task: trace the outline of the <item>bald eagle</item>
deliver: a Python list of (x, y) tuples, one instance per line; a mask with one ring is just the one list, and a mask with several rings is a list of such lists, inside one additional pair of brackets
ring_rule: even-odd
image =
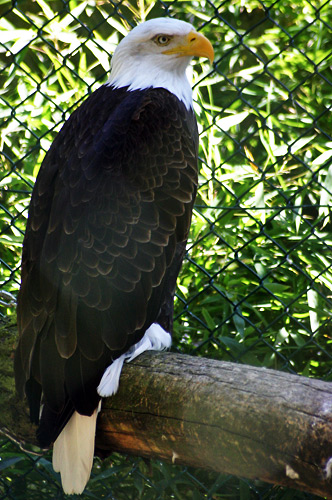
[(19, 343), (15, 355), (16, 384), (19, 394), (28, 398), (31, 420), (39, 425), (37, 436), (42, 447), (53, 444), (53, 467), (60, 472), (64, 491), (70, 494), (82, 492), (90, 476), (93, 458), (96, 420), (102, 398), (116, 393), (123, 361), (132, 359), (145, 350), (170, 347), (175, 284), (185, 251), (197, 183), (197, 128), (192, 106), (192, 93), (185, 71), (193, 56), (213, 58), (213, 50), (209, 41), (186, 22), (165, 18), (149, 20), (137, 26), (121, 41), (114, 53), (109, 81), (90, 95), (70, 117), (56, 137), (41, 166), (32, 196), (23, 247), (21, 287), (18, 298)]

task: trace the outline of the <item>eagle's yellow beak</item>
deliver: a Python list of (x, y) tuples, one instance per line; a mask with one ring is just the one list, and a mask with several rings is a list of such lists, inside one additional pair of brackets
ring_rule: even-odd
[(208, 39), (203, 35), (195, 31), (191, 31), (188, 35), (185, 36), (183, 42), (176, 46), (170, 49), (163, 51), (163, 54), (175, 54), (179, 56), (179, 57), (183, 56), (204, 57), (208, 58), (212, 65), (214, 58), (214, 51), (212, 45)]

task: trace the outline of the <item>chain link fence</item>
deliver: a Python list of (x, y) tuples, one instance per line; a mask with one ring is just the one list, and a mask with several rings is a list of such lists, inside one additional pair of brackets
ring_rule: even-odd
[[(213, 43), (216, 55), (213, 67), (193, 61), (192, 70), (195, 108), (200, 129), (200, 170), (199, 185), (187, 255), (179, 280), (175, 307), (174, 348), (186, 353), (286, 370), (308, 376), (332, 380), (331, 304), (332, 300), (332, 230), (331, 211), (332, 181), (332, 140), (331, 1), (279, 0), (171, 1), (151, 1), (61, 0), (11, 1), (1, 0), (0, 5), (0, 111), (1, 115), (0, 222), (0, 303), (2, 317), (13, 316), (20, 279), (20, 255), (30, 195), (39, 166), (55, 135), (74, 108), (106, 79), (113, 50), (130, 27), (147, 18), (169, 16), (193, 22)], [(91, 480), (83, 498), (146, 499), (307, 499), (312, 495), (212, 473), (116, 455), (105, 461), (96, 459)], [(15, 443), (3, 439), (0, 444), (0, 498), (63, 498), (58, 477), (52, 470), (49, 454), (40, 456), (20, 450)]]

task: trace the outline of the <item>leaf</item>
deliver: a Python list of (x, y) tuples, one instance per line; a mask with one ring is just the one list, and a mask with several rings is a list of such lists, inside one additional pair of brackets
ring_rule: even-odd
[(314, 139), (317, 136), (311, 136), (309, 137), (303, 137), (299, 139), (294, 141), (291, 145), (287, 144), (285, 144), (278, 146), (273, 150), (273, 154), (276, 156), (284, 156), (288, 154), (293, 154), (297, 152), (297, 151), (301, 149)]
[(46, 1), (42, 0), (37, 0), (37, 2), (42, 9), (44, 14), (46, 18), (50, 19), (54, 18), (55, 14), (54, 13)]
[(282, 294), (282, 292), (284, 292), (290, 289), (290, 287), (291, 286), (278, 283), (276, 283), (264, 282), (264, 287), (272, 293), (275, 294)]
[(216, 326), (215, 322), (210, 313), (206, 308), (203, 308), (202, 311), (203, 316), (209, 329), (213, 331), (214, 330)]
[(25, 459), (26, 458), (22, 455), (23, 456), (12, 457), (14, 458), (2, 459), (0, 461), (0, 471), (2, 471), (21, 461)]
[(230, 350), (234, 352), (235, 355), (237, 355), (241, 352), (243, 351), (243, 345), (239, 343), (236, 339), (229, 337), (219, 337), (219, 341), (223, 343), (225, 345), (230, 348)]
[[(320, 199), (319, 216), (323, 217), (324, 216), (327, 218), (323, 221), (325, 226), (328, 221), (328, 218), (330, 210), (330, 203), (332, 195), (332, 163), (327, 172), (325, 179), (322, 184), (320, 195)], [(331, 153), (332, 156), (332, 150)]]
[(244, 338), (245, 334), (245, 321), (240, 311), (239, 312), (239, 308), (236, 309), (238, 310), (234, 313), (233, 318), (234, 323), (238, 333), (240, 334), (241, 338)]
[(317, 310), (319, 306), (319, 298), (318, 294), (315, 290), (311, 289), (310, 288), (307, 292), (307, 297), (309, 309), (309, 313), (311, 330), (312, 332), (316, 332), (318, 329), (320, 325), (319, 318), (317, 311)]
[(95, 57), (99, 62), (101, 64), (105, 71), (109, 71), (110, 65), (109, 54), (103, 50), (100, 49), (93, 40), (89, 40), (86, 44), (87, 46)]
[(319, 166), (323, 164), (327, 161), (332, 157), (332, 149), (330, 149), (324, 152), (316, 158), (315, 159), (312, 163), (313, 166)]
[(248, 110), (243, 112), (239, 113), (228, 116), (220, 119), (216, 121), (216, 125), (222, 129), (223, 131), (227, 131), (232, 127), (239, 124), (249, 115), (249, 114)]

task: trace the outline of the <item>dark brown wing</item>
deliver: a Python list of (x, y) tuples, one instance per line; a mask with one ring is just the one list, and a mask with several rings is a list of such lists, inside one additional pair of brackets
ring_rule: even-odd
[[(158, 321), (165, 327), (171, 327), (172, 306), (175, 283), (180, 268), (190, 224), (192, 207), (197, 183), (197, 131), (194, 115), (173, 95), (162, 89), (129, 92), (125, 89), (114, 89), (105, 85), (93, 94), (75, 111), (56, 138), (43, 163), (33, 192), (24, 244), (22, 264), (22, 283), (18, 301), (18, 315), (20, 339), (15, 358), (15, 368), (18, 391), (26, 391), (32, 407), (32, 415), (38, 415), (41, 385), (46, 408), (53, 414), (56, 427), (62, 427), (74, 408), (82, 414), (91, 414), (98, 402), (96, 388), (107, 365), (141, 338), (152, 323)], [(52, 437), (40, 438), (44, 443), (56, 438), (59, 428)]]

